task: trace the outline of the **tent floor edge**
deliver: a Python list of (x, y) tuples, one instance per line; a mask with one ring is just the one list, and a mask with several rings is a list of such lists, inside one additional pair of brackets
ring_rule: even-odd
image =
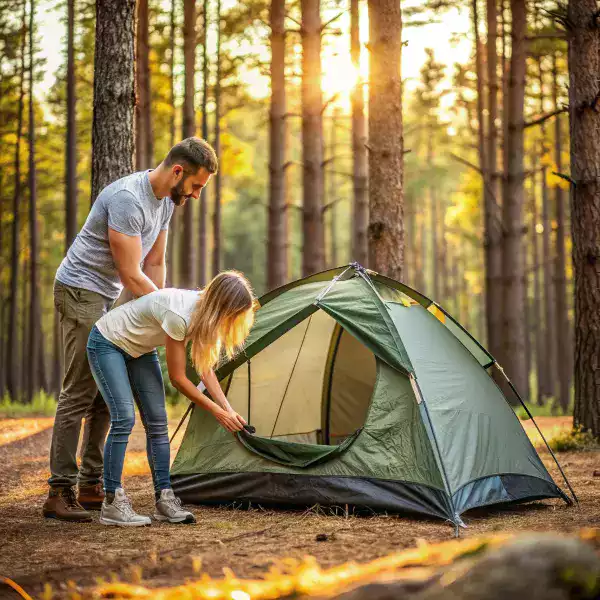
[(452, 495), (457, 510), (457, 514), (461, 515), (470, 510), (482, 508), (497, 507), (520, 504), (538, 500), (555, 498), (565, 500), (565, 494), (554, 482), (528, 475), (510, 474), (500, 474), (478, 479), (467, 484)]
[(316, 505), (333, 509), (347, 505), (355, 512), (410, 514), (414, 516), (418, 514), (450, 521), (455, 525), (455, 517), (447, 512), (446, 491), (421, 484), (348, 476), (323, 476), (268, 472), (224, 473), (172, 475), (171, 480), (175, 493), (184, 503), (207, 505), (235, 504), (236, 508), (251, 505), (288, 509), (303, 509)]

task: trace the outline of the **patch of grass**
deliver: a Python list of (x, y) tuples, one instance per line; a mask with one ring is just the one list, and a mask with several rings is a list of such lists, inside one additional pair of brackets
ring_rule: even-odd
[[(536, 403), (526, 402), (525, 404), (534, 418), (542, 416), (547, 417), (572, 415), (572, 409), (570, 408), (566, 413), (555, 403), (553, 399), (548, 399), (542, 406)], [(526, 411), (521, 404), (515, 407), (514, 406), (514, 411), (520, 420), (525, 421), (530, 418)]]
[(584, 430), (581, 427), (559, 433), (547, 441), (549, 445), (556, 452), (576, 451), (581, 450), (595, 449), (600, 447), (598, 442), (590, 432)]
[(55, 415), (57, 399), (52, 395), (41, 391), (35, 395), (31, 403), (24, 403), (12, 400), (7, 394), (0, 402), (0, 418), (18, 418), (38, 416), (46, 416), (50, 417)]

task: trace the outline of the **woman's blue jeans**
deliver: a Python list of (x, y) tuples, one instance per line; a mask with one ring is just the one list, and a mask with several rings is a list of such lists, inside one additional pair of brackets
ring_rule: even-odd
[(170, 460), (170, 451), (163, 379), (156, 350), (135, 359), (103, 336), (94, 325), (88, 338), (87, 349), (88, 358), (94, 379), (110, 411), (111, 424), (104, 451), (104, 484), (105, 492), (114, 493), (117, 488), (122, 487), (122, 474), (125, 454), (129, 437), (135, 422), (134, 402), (138, 406), (143, 425), (146, 431), (148, 459), (152, 474), (155, 492), (171, 487), (169, 470)]

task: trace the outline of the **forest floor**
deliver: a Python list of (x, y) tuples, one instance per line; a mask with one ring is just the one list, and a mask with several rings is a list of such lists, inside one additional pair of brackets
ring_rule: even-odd
[[(98, 512), (92, 524), (68, 524), (42, 518), (41, 513), (45, 497), (52, 418), (0, 419), (0, 574), (16, 581), (35, 598), (42, 597), (45, 582), (52, 586), (55, 598), (66, 597), (75, 587), (93, 585), (101, 579), (139, 582), (142, 577), (145, 585), (154, 586), (175, 585), (197, 576), (200, 570), (214, 577), (221, 577), (224, 567), (230, 567), (238, 577), (258, 579), (265, 574), (277, 558), (314, 556), (323, 568), (351, 561), (364, 562), (413, 546), (418, 543), (451, 540), (454, 534), (453, 526), (438, 520), (387, 516), (330, 516), (319, 511), (291, 512), (269, 510), (193, 507), (199, 523), (191, 526), (175, 526), (153, 523), (151, 527), (130, 529), (108, 528), (98, 523)], [(461, 532), (463, 538), (504, 531), (539, 531), (574, 532), (583, 527), (600, 527), (600, 477), (593, 475), (600, 467), (600, 453), (596, 451), (559, 453), (559, 459), (580, 500), (580, 508), (569, 508), (559, 501), (544, 501), (502, 510), (472, 511), (462, 516), (469, 527)], [(125, 481), (135, 507), (141, 514), (152, 514), (151, 480), (145, 456), (143, 431), (137, 424), (127, 455)], [(547, 435), (570, 428), (571, 418), (538, 417), (538, 422)], [(556, 482), (563, 487), (563, 482), (547, 451), (540, 448), (540, 454)], [(0, 585), (0, 598), (16, 598), (15, 593)], [(536, 445), (539, 440), (529, 421), (524, 425)], [(173, 455), (182, 436), (181, 431), (174, 442)], [(177, 421), (170, 422), (171, 432)]]

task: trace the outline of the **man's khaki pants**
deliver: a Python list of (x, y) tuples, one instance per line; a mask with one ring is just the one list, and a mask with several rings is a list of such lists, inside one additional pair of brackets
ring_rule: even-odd
[[(94, 382), (88, 362), (86, 347), (89, 334), (93, 326), (111, 307), (112, 301), (92, 291), (70, 287), (55, 280), (54, 289), (54, 303), (59, 315), (64, 357), (64, 378), (59, 398), (53, 431), (50, 458), (51, 476), (47, 482), (53, 487), (72, 486), (79, 482), (80, 485), (94, 485), (102, 481), (103, 463), (103, 448), (110, 421), (109, 411)], [(76, 460), (82, 420), (86, 418), (81, 453), (81, 470)]]

